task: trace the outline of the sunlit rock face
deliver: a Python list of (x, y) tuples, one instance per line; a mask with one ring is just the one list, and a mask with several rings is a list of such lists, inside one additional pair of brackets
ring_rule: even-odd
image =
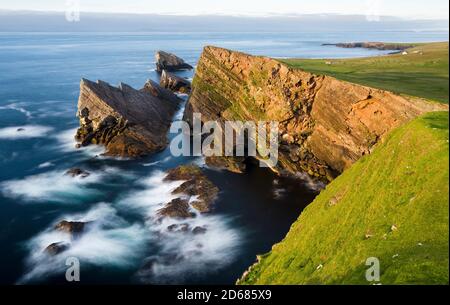
[[(160, 88), (155, 84), (147, 85), (147, 89), (137, 90), (123, 83), (118, 87), (114, 87), (103, 81), (93, 82), (83, 79), (80, 85), (80, 95), (78, 105), (78, 116), (80, 120), (80, 127), (77, 132), (76, 138), (82, 146), (96, 144), (105, 145), (107, 155), (122, 157), (139, 157), (160, 151), (166, 147), (168, 142), (166, 137), (172, 118), (179, 106), (179, 100), (170, 95), (170, 93)], [(150, 91), (152, 87), (157, 91)]]
[(192, 87), (192, 92), (185, 111), (185, 120), (192, 122), (193, 113), (201, 113), (203, 121), (217, 120), (223, 123), (230, 120), (251, 121), (279, 121), (280, 156), (277, 170), (293, 173), (306, 172), (321, 179), (330, 181), (364, 155), (370, 154), (374, 146), (388, 133), (400, 125), (426, 112), (440, 110), (445, 106), (430, 103), (422, 99), (402, 96), (389, 92), (341, 81), (331, 77), (315, 75), (298, 69), (292, 69), (274, 59), (253, 56), (216, 47), (205, 47), (198, 65)]

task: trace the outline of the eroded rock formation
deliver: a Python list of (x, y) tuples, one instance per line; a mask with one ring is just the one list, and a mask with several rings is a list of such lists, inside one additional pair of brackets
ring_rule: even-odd
[(160, 81), (160, 86), (164, 88), (168, 89), (174, 92), (181, 93), (186, 93), (186, 94), (190, 93), (191, 89), (191, 84), (188, 80), (171, 73), (170, 73), (165, 70), (163, 70)]
[(78, 116), (80, 120), (80, 127), (77, 132), (76, 138), (82, 147), (92, 144), (100, 144), (105, 146), (107, 155), (123, 157), (138, 157), (160, 151), (168, 145), (166, 136), (173, 116), (178, 107), (178, 102), (165, 91), (158, 89), (157, 84), (149, 83), (143, 90), (137, 90), (125, 84), (121, 84), (116, 88), (103, 81), (92, 82), (83, 78), (80, 85), (80, 95), (78, 105)]
[(428, 102), (419, 98), (399, 96), (393, 93), (362, 86), (338, 80), (332, 77), (315, 75), (298, 69), (292, 69), (277, 61), (266, 57), (258, 57), (214, 47), (206, 47), (197, 66), (192, 92), (185, 111), (185, 120), (192, 122), (193, 113), (201, 113), (203, 121), (216, 120), (223, 123), (228, 120), (253, 121), (279, 121), (280, 156), (277, 170), (295, 173), (301, 171), (330, 181), (362, 156), (371, 153), (374, 146), (391, 130), (425, 112), (448, 109), (448, 107)]
[(157, 71), (161, 73), (163, 70), (170, 71), (188, 70), (192, 70), (193, 68), (192, 66), (188, 64), (182, 59), (173, 54), (162, 51), (158, 51), (155, 56), (156, 62), (156, 67)]
[(171, 193), (180, 197), (173, 200), (165, 205), (166, 206), (158, 211), (158, 217), (187, 218), (191, 218), (196, 216), (192, 209), (194, 209), (201, 213), (208, 213), (212, 210), (214, 201), (216, 200), (219, 190), (202, 172), (200, 168), (194, 165), (183, 165), (169, 171), (164, 181), (182, 181), (182, 184)]

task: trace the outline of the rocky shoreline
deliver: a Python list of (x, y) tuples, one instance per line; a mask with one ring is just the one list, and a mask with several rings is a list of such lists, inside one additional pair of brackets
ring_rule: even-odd
[(416, 45), (412, 44), (406, 44), (394, 43), (372, 42), (352, 42), (350, 43), (330, 43), (322, 44), (322, 46), (335, 46), (341, 48), (358, 48), (373, 49), (383, 51), (389, 50), (396, 51), (402, 51), (407, 49), (412, 48)]

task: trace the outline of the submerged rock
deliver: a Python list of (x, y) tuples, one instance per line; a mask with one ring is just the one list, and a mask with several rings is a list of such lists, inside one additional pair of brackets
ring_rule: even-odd
[(191, 89), (191, 83), (187, 80), (181, 77), (175, 75), (166, 71), (167, 70), (163, 70), (161, 77), (160, 84), (163, 88), (166, 88), (174, 92), (185, 93), (190, 93)]
[(208, 230), (204, 227), (197, 226), (199, 227), (195, 227), (192, 231), (192, 233), (194, 233), (196, 235), (205, 234), (207, 231)]
[(162, 51), (158, 51), (155, 56), (156, 62), (156, 68), (158, 72), (162, 72), (164, 70), (169, 71), (188, 70), (192, 70), (193, 68), (192, 66), (188, 64), (182, 59), (173, 54)]
[(165, 179), (167, 181), (186, 181), (172, 192), (173, 194), (186, 195), (190, 198), (188, 202), (195, 209), (202, 213), (207, 213), (212, 210), (212, 206), (217, 197), (219, 190), (202, 172), (198, 166), (192, 165), (183, 165), (169, 171)]
[(59, 243), (54, 243), (48, 246), (44, 251), (47, 254), (51, 256), (55, 256), (69, 249), (70, 245), (66, 243), (62, 242), (57, 242)]
[(181, 232), (185, 233), (189, 231), (190, 229), (190, 228), (189, 224), (174, 224), (167, 227), (167, 228), (169, 232)]
[(122, 157), (139, 157), (160, 151), (166, 147), (168, 143), (166, 136), (173, 117), (179, 105), (178, 100), (163, 93), (158, 94), (150, 93), (145, 89), (137, 90), (125, 84), (121, 84), (116, 88), (103, 81), (93, 82), (83, 79), (80, 85), (80, 95), (78, 105), (78, 116), (80, 120), (80, 127), (77, 132), (76, 137), (82, 147), (92, 144), (100, 144), (106, 146), (106, 155)]
[(90, 174), (90, 173), (79, 168), (74, 168), (70, 169), (64, 174), (73, 177), (77, 177), (86, 178), (91, 175)]

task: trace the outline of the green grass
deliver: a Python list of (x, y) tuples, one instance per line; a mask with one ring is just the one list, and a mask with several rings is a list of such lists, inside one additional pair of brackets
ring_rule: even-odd
[(365, 280), (366, 258), (377, 257), (381, 264), (381, 284), (449, 284), (449, 169), (449, 145), (448, 112), (436, 112), (420, 117), (392, 132), (375, 150), (371, 155), (362, 158), (327, 187), (302, 214), (292, 227), (286, 238), (269, 253), (261, 257), (259, 261), (239, 284), (371, 284)]
[[(329, 75), (339, 79), (373, 87), (387, 90), (402, 94), (420, 97), (448, 104), (449, 98), (449, 42), (418, 45), (414, 48), (407, 50), (409, 54), (404, 56), (400, 54), (376, 57), (332, 60), (322, 59), (287, 59), (281, 61), (292, 67), (297, 68), (317, 74)], [(420, 53), (414, 54), (415, 51), (422, 52), (422, 56)]]

